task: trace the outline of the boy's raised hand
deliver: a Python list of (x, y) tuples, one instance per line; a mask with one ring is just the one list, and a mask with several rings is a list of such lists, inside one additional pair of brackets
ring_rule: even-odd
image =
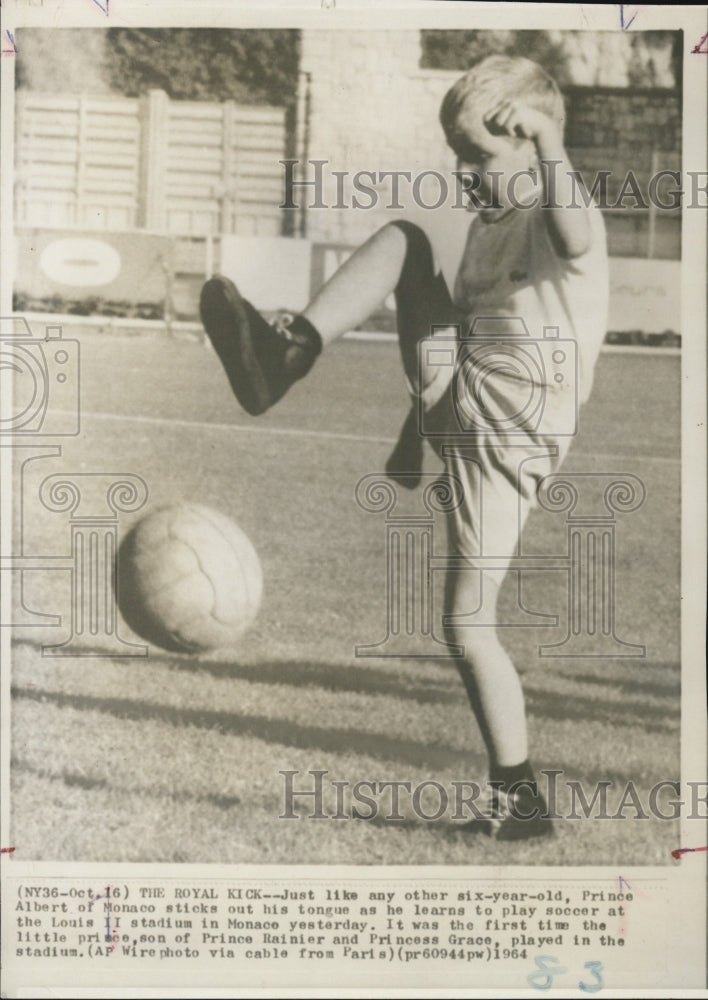
[(573, 205), (572, 167), (564, 148), (561, 128), (552, 118), (518, 99), (505, 99), (490, 109), (483, 117), (484, 124), (492, 134), (528, 140), (534, 143), (539, 161), (553, 162), (556, 168), (554, 197), (557, 205), (549, 207), (544, 216), (549, 234), (557, 253), (568, 260), (585, 254), (590, 246), (591, 233), (587, 211), (574, 211), (565, 209)]
[(497, 135), (506, 135), (516, 138), (526, 139), (536, 142), (542, 138), (549, 140), (560, 139), (560, 133), (557, 125), (549, 116), (520, 100), (505, 99), (489, 110), (483, 117), (484, 123), (491, 133)]

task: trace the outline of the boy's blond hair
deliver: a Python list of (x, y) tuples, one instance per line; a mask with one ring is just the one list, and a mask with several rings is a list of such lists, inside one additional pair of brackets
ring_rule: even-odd
[(461, 159), (465, 159), (465, 150), (467, 139), (465, 120), (482, 116), (500, 101), (509, 98), (518, 98), (533, 107), (543, 112), (556, 121), (562, 132), (565, 116), (563, 98), (555, 81), (539, 64), (525, 58), (502, 55), (491, 55), (478, 62), (448, 90), (442, 103), (439, 117), (449, 145)]

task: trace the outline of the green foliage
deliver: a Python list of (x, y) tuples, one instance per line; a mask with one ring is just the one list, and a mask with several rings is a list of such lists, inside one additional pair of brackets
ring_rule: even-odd
[[(679, 31), (658, 30), (644, 32), (640, 35), (632, 35), (632, 53), (628, 67), (630, 84), (638, 88), (651, 88), (657, 85), (654, 53), (659, 54), (663, 51), (669, 51), (671, 69), (676, 89), (682, 90), (683, 60), (683, 33)], [(647, 53), (643, 59), (637, 51), (638, 38)]]
[(464, 70), (483, 57), (495, 54), (521, 55), (538, 63), (562, 85), (568, 81), (564, 63), (565, 59), (562, 45), (551, 40), (548, 32), (539, 30), (466, 30), (422, 30), (421, 35), (422, 58), (421, 62), (422, 68)]
[(221, 101), (234, 100), (239, 103), (291, 105), (295, 99), (299, 59), (299, 32), (295, 30), (227, 29), (140, 29), (114, 28), (108, 30), (108, 71), (111, 90), (133, 98), (155, 88), (163, 89), (172, 99)]
[[(541, 30), (423, 30), (421, 34), (422, 68), (465, 70), (478, 60), (492, 54), (520, 55), (537, 62), (563, 87), (574, 83), (572, 64), (574, 54), (602, 41), (588, 33), (574, 32), (556, 32)], [(630, 87), (649, 88), (663, 85), (658, 78), (654, 55), (660, 56), (668, 51), (675, 88), (680, 89), (682, 72), (682, 33), (675, 31), (651, 31), (647, 32), (628, 32), (623, 36), (625, 43), (623, 55), (626, 71), (626, 81)], [(599, 87), (604, 82), (597, 79), (596, 83)]]

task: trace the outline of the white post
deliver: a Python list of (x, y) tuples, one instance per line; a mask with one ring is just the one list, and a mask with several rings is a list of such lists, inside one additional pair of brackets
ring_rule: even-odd
[(166, 197), (166, 162), (168, 131), (169, 99), (166, 93), (160, 90), (153, 90), (140, 101), (141, 145), (141, 170), (139, 200), (139, 227), (156, 232), (164, 232), (167, 226)]

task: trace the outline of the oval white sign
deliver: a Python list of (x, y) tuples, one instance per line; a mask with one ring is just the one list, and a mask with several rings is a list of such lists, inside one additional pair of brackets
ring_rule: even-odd
[(110, 283), (118, 276), (121, 268), (121, 258), (116, 249), (104, 241), (84, 238), (64, 238), (50, 243), (42, 252), (40, 258), (40, 267), (47, 277), (58, 283), (74, 286), (98, 286)]

